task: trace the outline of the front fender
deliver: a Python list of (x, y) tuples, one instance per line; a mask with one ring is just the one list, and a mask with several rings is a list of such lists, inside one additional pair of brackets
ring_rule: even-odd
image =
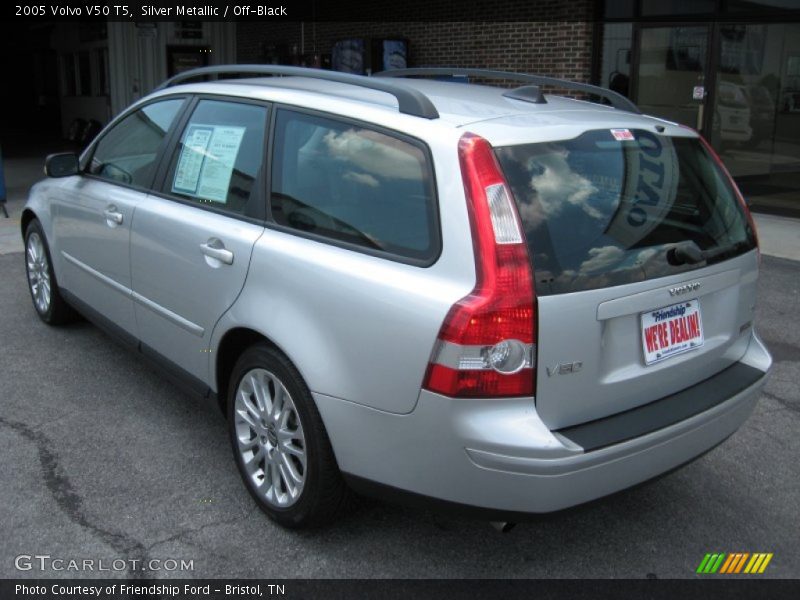
[(62, 273), (60, 254), (57, 250), (57, 239), (53, 229), (54, 218), (53, 209), (53, 198), (60, 190), (69, 178), (62, 179), (64, 180), (46, 179), (38, 182), (31, 187), (26, 204), (24, 205), (20, 221), (21, 235), (23, 239), (28, 225), (33, 218), (37, 218), (43, 229), (50, 252), (53, 267), (57, 280)]

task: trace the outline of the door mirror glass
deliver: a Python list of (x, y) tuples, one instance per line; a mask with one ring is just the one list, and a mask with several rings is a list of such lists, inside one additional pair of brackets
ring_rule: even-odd
[(45, 165), (44, 169), (46, 177), (58, 178), (65, 177), (77, 174), (79, 169), (78, 157), (73, 153), (60, 153), (48, 155), (45, 161)]

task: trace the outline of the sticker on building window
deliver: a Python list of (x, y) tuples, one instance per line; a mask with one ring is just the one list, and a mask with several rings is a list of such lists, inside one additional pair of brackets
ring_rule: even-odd
[(245, 127), (223, 126), (215, 126), (195, 124), (189, 127), (184, 138), (183, 146), (176, 170), (172, 188), (173, 192), (197, 197), (200, 199), (220, 203), (226, 202), (234, 165), (245, 131)]

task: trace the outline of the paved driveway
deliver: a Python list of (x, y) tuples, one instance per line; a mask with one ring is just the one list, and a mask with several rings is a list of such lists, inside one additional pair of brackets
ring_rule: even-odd
[(19, 554), (47, 554), (54, 558), (149, 560), (193, 560), (193, 572), (135, 573), (141, 576), (246, 577), (690, 577), (706, 552), (774, 552), (766, 577), (800, 577), (800, 466), (800, 263), (764, 257), (757, 325), (776, 359), (775, 372), (753, 417), (735, 436), (703, 458), (664, 479), (574, 511), (517, 526), (510, 534), (498, 534), (484, 522), (453, 519), (372, 502), (325, 531), (290, 533), (275, 526), (257, 510), (240, 482), (227, 443), (224, 421), (215, 407), (200, 405), (178, 391), (143, 362), (86, 322), (63, 328), (48, 328), (35, 317), (26, 288), (21, 254), (0, 255), (0, 383), (0, 577), (59, 576), (59, 572), (17, 571), (13, 563)]

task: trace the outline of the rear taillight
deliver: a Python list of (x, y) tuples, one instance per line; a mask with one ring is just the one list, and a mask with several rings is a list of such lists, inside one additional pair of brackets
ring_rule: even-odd
[(533, 395), (535, 383), (535, 299), (531, 265), (520, 222), (510, 191), (490, 145), (484, 138), (466, 133), (459, 142), (459, 155), (473, 237), (476, 271), (476, 285), (471, 293), (456, 303), (450, 310), (441, 328), (424, 383), (426, 389), (452, 397), (503, 397)]
[(761, 257), (759, 247), (757, 229), (749, 207), (743, 195), (718, 154), (702, 135), (694, 129), (690, 127), (681, 125), (683, 128), (691, 130), (698, 134), (700, 141), (727, 179), (737, 198), (744, 212), (747, 219), (755, 240), (759, 261)]

